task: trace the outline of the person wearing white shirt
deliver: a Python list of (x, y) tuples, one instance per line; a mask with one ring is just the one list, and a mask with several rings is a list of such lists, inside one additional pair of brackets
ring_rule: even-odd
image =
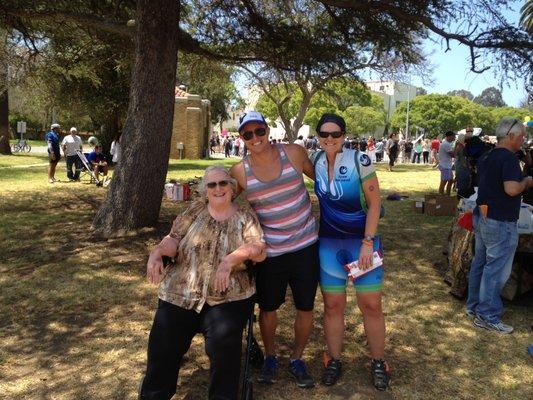
[(68, 176), (69, 181), (78, 181), (80, 173), (82, 167), (81, 162), (76, 152), (78, 150), (82, 151), (82, 142), (81, 138), (77, 134), (77, 129), (74, 127), (70, 127), (70, 134), (64, 137), (61, 144), (66, 160), (67, 178)]
[(446, 194), (450, 195), (453, 182), (453, 173), (452, 169), (453, 163), (452, 159), (454, 155), (453, 149), (453, 143), (455, 139), (455, 133), (452, 131), (448, 131), (445, 133), (445, 137), (440, 145), (438, 153), (439, 170), (441, 171), (441, 179), (439, 189), (439, 194), (443, 194), (446, 186)]
[(111, 144), (110, 153), (112, 156), (112, 161), (115, 165), (116, 164), (120, 161), (121, 157), (121, 145), (120, 143), (121, 131), (119, 131), (115, 138), (115, 139)]
[(303, 139), (303, 137), (301, 134), (294, 142), (294, 144), (300, 145), (301, 147), (305, 148), (305, 143)]

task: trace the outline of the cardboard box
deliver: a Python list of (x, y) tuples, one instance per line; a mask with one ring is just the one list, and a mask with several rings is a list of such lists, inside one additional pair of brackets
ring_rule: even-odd
[(425, 200), (420, 198), (421, 199), (414, 199), (413, 203), (412, 204), (413, 212), (416, 213), (423, 214), (424, 212), (424, 204)]
[(424, 211), (426, 215), (435, 216), (455, 216), (457, 213), (457, 207), (458, 201), (456, 197), (452, 196), (443, 195), (435, 194), (429, 194), (425, 196)]

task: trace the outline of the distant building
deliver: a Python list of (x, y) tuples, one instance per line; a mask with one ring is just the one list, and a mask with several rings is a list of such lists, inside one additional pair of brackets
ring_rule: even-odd
[[(383, 98), (386, 118), (386, 121), (389, 122), (396, 109), (401, 103), (414, 98), (417, 92), (417, 87), (412, 85), (393, 81), (367, 81), (365, 84), (371, 92)], [(377, 137), (381, 137), (384, 133), (385, 127), (381, 127), (376, 130), (375, 135)]]
[(211, 131), (211, 110), (210, 101), (201, 98), (201, 96), (188, 93), (180, 87), (175, 87), (175, 98), (173, 128), (171, 142), (170, 158), (180, 158), (197, 159), (205, 157), (207, 153), (208, 141)]

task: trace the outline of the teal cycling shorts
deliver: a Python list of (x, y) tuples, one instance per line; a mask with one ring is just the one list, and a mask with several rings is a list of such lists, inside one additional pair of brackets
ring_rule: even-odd
[[(362, 238), (346, 238), (342, 239), (332, 238), (319, 238), (319, 245), (320, 273), (320, 284), (321, 288), (324, 293), (345, 293), (346, 287), (348, 281), (347, 272), (344, 268), (344, 265), (359, 258), (359, 252), (361, 245)], [(382, 290), (383, 278), (383, 265), (357, 278), (354, 283), (354, 287), (358, 293), (377, 292)], [(376, 237), (373, 244), (375, 250), (383, 257), (382, 244), (380, 238)]]

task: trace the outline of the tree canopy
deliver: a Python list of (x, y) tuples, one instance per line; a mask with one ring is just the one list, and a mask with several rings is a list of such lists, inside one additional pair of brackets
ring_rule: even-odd
[[(506, 116), (516, 117), (522, 120), (526, 116), (531, 113), (526, 109), (507, 107), (487, 107), (469, 100), (462, 97), (437, 94), (431, 94), (424, 96), (418, 96), (411, 102), (409, 116), (410, 124), (413, 130), (417, 127), (423, 128), (429, 137), (435, 137), (440, 133), (450, 130), (457, 131), (462, 129), (469, 125), (482, 128), (483, 132), (489, 134), (493, 133), (499, 120)], [(397, 109), (391, 119), (392, 126), (396, 129), (402, 128), (405, 124), (407, 106), (404, 101)]]
[(452, 96), (457, 96), (462, 97), (468, 100), (472, 100), (474, 99), (474, 95), (469, 91), (464, 89), (460, 89), (458, 90), (453, 90), (448, 92), (447, 95)]
[[(127, 21), (133, 18), (133, 1), (88, 2), (84, 1), (5, 0), (0, 3), (0, 25), (19, 35), (32, 54), (37, 54), (60, 29), (67, 31), (73, 26), (82, 26), (89, 30), (131, 38), (135, 35), (136, 46), (129, 105), (125, 128), (125, 162), (117, 169), (106, 200), (95, 221), (95, 227), (108, 231), (154, 225), (157, 221), (166, 169), (162, 162), (154, 163), (154, 159), (163, 160), (168, 156), (172, 116), (173, 86), (177, 63), (175, 53), (179, 49), (234, 63), (257, 63), (251, 70), (256, 72), (265, 67), (301, 74), (311, 72), (317, 77), (344, 72), (355, 67), (373, 67), (383, 74), (420, 61), (422, 41), (431, 35), (443, 38), (449, 50), (456, 41), (470, 48), (471, 71), (481, 72), (491, 68), (504, 79), (511, 77), (531, 77), (533, 40), (523, 29), (513, 26), (502, 17), (501, 11), (510, 5), (510, 1), (461, 0), (455, 1), (438, 0), (393, 2), (386, 0), (321, 0), (247, 0), (240, 2), (225, 0), (210, 1), (206, 0), (137, 0), (134, 28), (128, 28)], [(133, 197), (148, 192), (157, 194), (139, 200)], [(180, 25), (180, 8), (182, 4), (185, 11)], [(417, 96), (414, 101), (426, 96)]]
[(503, 99), (502, 94), (500, 90), (494, 87), (490, 87), (483, 90), (480, 95), (475, 97), (473, 100), (476, 103), (483, 105), (487, 107), (502, 107), (506, 106), (506, 105)]

